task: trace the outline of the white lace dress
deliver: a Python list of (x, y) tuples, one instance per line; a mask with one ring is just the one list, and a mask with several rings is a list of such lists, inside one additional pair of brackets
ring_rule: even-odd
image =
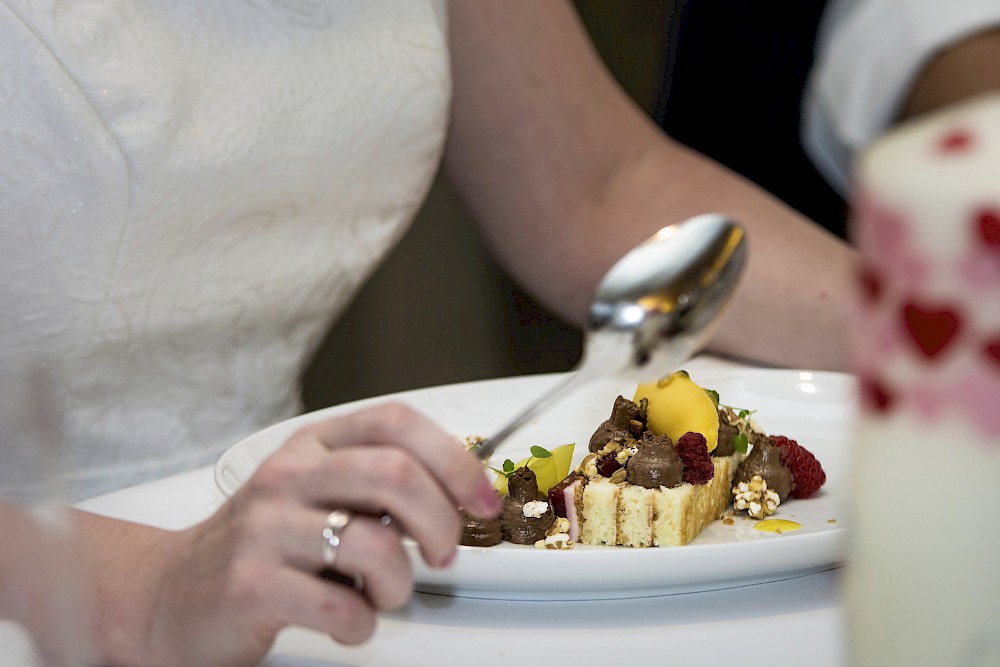
[(58, 369), (77, 498), (212, 462), (224, 448), (253, 431), (297, 412), (299, 373), (321, 334), (411, 220), (435, 174), (445, 137), (450, 90), (444, 6), (436, 0), (377, 2), (302, 0), (187, 1), (183, 0), (1, 0), (0, 5), (0, 362), (41, 357)]

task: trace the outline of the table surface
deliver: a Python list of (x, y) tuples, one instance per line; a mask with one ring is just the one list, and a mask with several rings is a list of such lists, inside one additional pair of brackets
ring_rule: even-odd
[[(475, 600), (416, 593), (404, 609), (382, 615), (375, 636), (361, 647), (342, 647), (324, 634), (298, 628), (285, 629), (262, 665), (273, 667), (333, 665), (478, 665), (541, 664), (542, 660), (565, 659), (584, 664), (711, 664), (836, 666), (846, 664), (840, 590), (841, 569), (833, 569), (790, 579), (721, 590), (628, 600), (554, 602)], [(211, 466), (83, 501), (76, 506), (87, 511), (171, 529), (183, 529), (211, 515), (225, 500), (215, 485)]]

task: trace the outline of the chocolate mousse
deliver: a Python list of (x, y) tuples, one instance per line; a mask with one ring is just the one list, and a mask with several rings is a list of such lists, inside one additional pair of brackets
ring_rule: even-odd
[(644, 431), (646, 418), (646, 400), (644, 399), (638, 404), (619, 395), (614, 402), (611, 417), (600, 425), (591, 437), (589, 444), (589, 451), (597, 452), (604, 448), (610, 441), (621, 441), (628, 436), (637, 437)]
[(501, 522), (499, 517), (482, 518), (471, 515), (463, 512), (463, 528), (459, 544), (466, 546), (488, 547), (498, 545), (502, 540)]
[(535, 473), (526, 467), (520, 467), (508, 478), (508, 495), (504, 497), (500, 520), (503, 539), (516, 544), (533, 544), (537, 541), (545, 539), (547, 531), (555, 521), (555, 513), (545, 497), (539, 491)]
[(733, 455), (735, 451), (734, 442), (740, 431), (736, 426), (729, 424), (720, 418), (720, 422), (716, 447), (711, 453), (712, 456), (719, 457), (727, 457)]
[(661, 487), (672, 488), (682, 482), (684, 466), (670, 438), (665, 435), (656, 435), (647, 430), (639, 441), (637, 452), (629, 458), (626, 467), (626, 479), (630, 484), (650, 489), (656, 489)]
[(742, 482), (749, 482), (755, 475), (759, 475), (766, 482), (768, 487), (778, 493), (780, 500), (784, 502), (794, 487), (793, 475), (790, 469), (785, 463), (782, 451), (765, 440), (762, 440), (753, 446), (752, 452), (738, 465), (733, 481), (733, 487)]

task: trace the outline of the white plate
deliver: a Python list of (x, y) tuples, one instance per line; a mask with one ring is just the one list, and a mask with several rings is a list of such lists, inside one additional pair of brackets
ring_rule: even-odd
[[(754, 530), (754, 521), (737, 518), (733, 526), (717, 521), (684, 547), (636, 549), (577, 545), (571, 550), (550, 551), (506, 543), (490, 548), (460, 547), (456, 562), (447, 570), (432, 570), (423, 564), (412, 543), (408, 543), (418, 591), (473, 598), (558, 600), (632, 598), (727, 588), (794, 577), (838, 566), (844, 555), (846, 529), (841, 502), (844, 497), (850, 427), (854, 412), (854, 381), (850, 376), (836, 373), (757, 369), (746, 370), (698, 369), (697, 360), (686, 365), (696, 383), (719, 392), (723, 404), (756, 410), (755, 418), (767, 433), (791, 437), (817, 455), (829, 478), (820, 493), (807, 500), (788, 500), (775, 516), (801, 523), (802, 529), (777, 535)], [(215, 469), (215, 479), (222, 492), (231, 495), (280, 444), (301, 424), (387, 400), (403, 401), (421, 410), (458, 436), (488, 435), (521, 408), (561, 379), (561, 375), (551, 374), (440, 386), (369, 399), (314, 412), (274, 425), (234, 445), (220, 458)], [(498, 451), (493, 461), (524, 458), (533, 443), (550, 448), (569, 442), (577, 443), (574, 465), (586, 454), (590, 435), (607, 416), (618, 393), (631, 397), (635, 385), (621, 386), (611, 382), (586, 386), (537, 419)]]

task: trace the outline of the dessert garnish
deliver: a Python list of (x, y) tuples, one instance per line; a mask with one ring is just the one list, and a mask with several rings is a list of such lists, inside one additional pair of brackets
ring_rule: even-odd
[(707, 449), (706, 440), (702, 433), (688, 432), (677, 441), (675, 448), (679, 457), (683, 464), (683, 481), (695, 485), (705, 484), (714, 477), (715, 467), (712, 458)]
[(519, 468), (526, 467), (532, 470), (535, 474), (540, 492), (544, 494), (553, 486), (563, 479), (569, 472), (574, 451), (575, 445), (571, 443), (557, 447), (551, 451), (541, 446), (531, 446), (530, 451), (530, 456), (515, 463), (507, 458), (502, 464), (501, 469), (489, 468), (498, 475), (494, 485), (500, 495), (507, 495), (508, 478)]
[(655, 382), (640, 383), (633, 400), (637, 403), (644, 399), (648, 399), (647, 418), (647, 428), (655, 433), (668, 435), (672, 442), (677, 442), (685, 433), (693, 432), (702, 434), (705, 438), (708, 451), (712, 452), (718, 444), (719, 418), (716, 403), (708, 391), (694, 382), (686, 371), (678, 370)]
[(571, 549), (574, 543), (569, 535), (570, 521), (564, 517), (557, 517), (552, 526), (546, 531), (545, 538), (535, 542), (535, 547), (541, 549)]
[(786, 500), (789, 496), (794, 485), (793, 475), (790, 467), (786, 465), (784, 456), (781, 450), (774, 446), (768, 441), (756, 444), (750, 453), (739, 465), (733, 480), (734, 485), (738, 485), (744, 482), (748, 482), (754, 477), (760, 477), (779, 497), (780, 501)]
[(463, 526), (460, 543), (465, 546), (489, 547), (499, 544), (502, 540), (500, 517), (482, 518), (462, 512)]
[(780, 497), (778, 493), (768, 487), (767, 482), (759, 475), (755, 475), (748, 481), (743, 481), (738, 483), (732, 488), (734, 509), (740, 511), (745, 510), (751, 518), (763, 519), (767, 516), (772, 515), (780, 503)]
[(508, 478), (508, 493), (503, 499), (503, 506), (500, 519), (503, 538), (516, 544), (533, 544), (539, 540), (544, 540), (547, 531), (555, 521), (555, 515), (544, 495), (540, 493), (534, 472), (528, 466), (514, 469)]
[(812, 453), (792, 439), (782, 436), (771, 436), (768, 441), (782, 452), (785, 462), (791, 470), (794, 486), (790, 494), (792, 498), (803, 499), (808, 498), (815, 494), (826, 481), (826, 475), (820, 463)]
[(772, 518), (759, 521), (755, 524), (754, 528), (759, 531), (780, 534), (784, 532), (791, 532), (799, 529), (803, 526), (793, 521), (782, 519)]
[(709, 392), (718, 407), (720, 425), (719, 430), (719, 447), (726, 448), (722, 451), (747, 453), (750, 446), (767, 439), (766, 435), (753, 419), (754, 410), (738, 408), (721, 404), (718, 392), (711, 390)]
[(639, 438), (645, 428), (646, 420), (646, 401), (636, 402), (631, 401), (619, 395), (615, 400), (610, 418), (602, 423), (593, 434), (589, 443), (589, 451), (596, 452), (604, 448), (609, 442), (615, 441), (622, 442), (626, 437)]
[(683, 481), (684, 465), (669, 437), (665, 435), (656, 435), (647, 431), (642, 437), (635, 454), (629, 457), (626, 468), (626, 478), (628, 483), (650, 489), (663, 487), (670, 488), (678, 485)]

